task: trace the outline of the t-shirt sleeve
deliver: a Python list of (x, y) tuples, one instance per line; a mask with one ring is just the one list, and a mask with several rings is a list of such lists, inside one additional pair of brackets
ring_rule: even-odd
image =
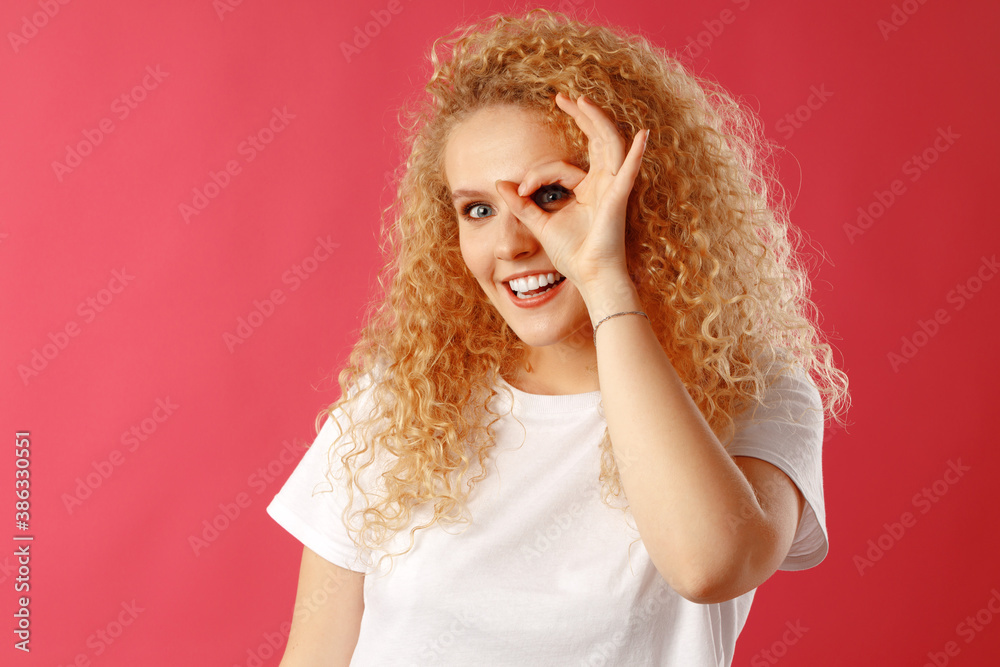
[[(349, 501), (346, 478), (339, 454), (350, 448), (348, 427), (350, 423), (342, 409), (338, 408), (323, 424), (316, 438), (285, 483), (265, 510), (274, 520), (305, 546), (333, 564), (355, 571), (367, 573), (370, 569), (360, 556), (360, 552), (348, 533), (343, 518), (343, 511)], [(355, 504), (359, 500), (355, 492)]]
[(807, 569), (821, 563), (829, 549), (822, 474), (823, 408), (819, 391), (801, 366), (782, 374), (767, 390), (763, 401), (735, 419), (735, 435), (727, 450), (731, 456), (746, 456), (765, 460), (783, 471), (798, 487), (806, 503), (790, 549), (779, 569), (790, 571)]

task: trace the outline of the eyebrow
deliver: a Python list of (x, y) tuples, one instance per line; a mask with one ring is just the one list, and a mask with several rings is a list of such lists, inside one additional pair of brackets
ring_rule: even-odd
[(459, 189), (452, 192), (451, 196), (452, 202), (461, 198), (474, 198), (488, 196), (484, 193), (479, 191), (473, 190), (463, 190)]

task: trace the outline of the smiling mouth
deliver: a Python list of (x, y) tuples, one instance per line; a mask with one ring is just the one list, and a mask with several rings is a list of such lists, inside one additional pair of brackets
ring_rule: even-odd
[[(505, 284), (507, 288), (519, 299), (527, 299), (544, 293), (557, 286), (566, 279), (561, 275), (552, 282), (547, 283), (546, 285), (528, 289), (529, 285), (520, 280), (511, 281)], [(523, 292), (516, 289), (512, 283), (516, 283), (518, 287), (523, 289)]]

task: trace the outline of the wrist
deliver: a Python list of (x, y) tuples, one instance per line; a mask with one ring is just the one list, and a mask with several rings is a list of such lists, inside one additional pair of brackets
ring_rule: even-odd
[(594, 280), (579, 288), (587, 309), (593, 326), (609, 315), (625, 311), (642, 310), (642, 305), (638, 295), (638, 291), (630, 276), (624, 272), (616, 272)]

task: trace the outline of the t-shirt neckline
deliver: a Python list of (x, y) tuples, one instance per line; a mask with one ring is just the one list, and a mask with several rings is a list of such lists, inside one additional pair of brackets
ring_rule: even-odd
[(550, 395), (529, 393), (515, 387), (497, 374), (496, 376), (498, 386), (508, 388), (513, 394), (515, 405), (533, 412), (567, 412), (585, 410), (589, 410), (600, 405), (601, 394), (599, 390), (581, 393), (571, 394)]

